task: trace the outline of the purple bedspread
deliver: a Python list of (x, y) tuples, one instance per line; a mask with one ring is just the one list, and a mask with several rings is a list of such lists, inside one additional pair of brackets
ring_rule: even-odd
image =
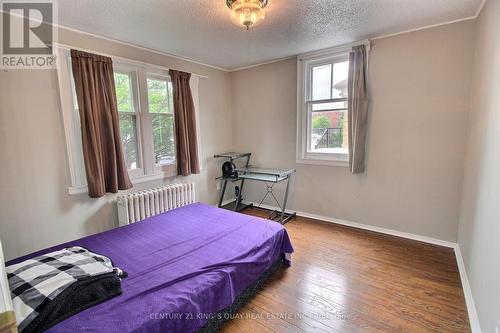
[(16, 259), (6, 264), (12, 264), (31, 257), (69, 246), (78, 245), (111, 258), (115, 265), (127, 271), (129, 276), (122, 281), (123, 294), (115, 298), (81, 312), (51, 328), (49, 332), (190, 332), (200, 329), (212, 314), (229, 306), (242, 291), (253, 282), (283, 254), (294, 252), (286, 231), (280, 224), (254, 217), (240, 214), (202, 204), (192, 204), (129, 226), (122, 227), (57, 246)]

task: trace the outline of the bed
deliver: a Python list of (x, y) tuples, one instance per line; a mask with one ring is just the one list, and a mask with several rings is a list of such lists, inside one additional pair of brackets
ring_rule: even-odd
[(143, 221), (53, 247), (10, 261), (7, 266), (32, 257), (70, 246), (78, 245), (111, 258), (115, 265), (128, 272), (128, 277), (122, 280), (122, 295), (83, 311), (52, 327), (48, 332), (183, 332), (212, 331), (231, 310), (235, 310), (252, 292), (282, 261), (289, 265), (289, 255), (293, 250), (286, 231), (280, 224), (255, 217), (240, 214), (199, 203), (195, 203), (147, 219)]

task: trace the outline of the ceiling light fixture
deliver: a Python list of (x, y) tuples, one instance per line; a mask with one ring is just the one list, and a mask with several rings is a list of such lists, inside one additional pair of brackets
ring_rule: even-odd
[(234, 24), (241, 26), (246, 27), (247, 31), (252, 25), (252, 27), (257, 25), (264, 20), (265, 16), (265, 8), (268, 4), (268, 0), (226, 0), (226, 4), (231, 10), (231, 19)]

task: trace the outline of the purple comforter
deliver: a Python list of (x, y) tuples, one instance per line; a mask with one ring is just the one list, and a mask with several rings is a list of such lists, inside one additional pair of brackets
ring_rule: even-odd
[(53, 332), (192, 332), (201, 328), (212, 314), (229, 306), (242, 291), (253, 282), (283, 254), (294, 252), (286, 231), (280, 224), (254, 217), (240, 214), (202, 204), (193, 204), (148, 219), (142, 222), (101, 233), (64, 244), (13, 260), (9, 264), (68, 246), (78, 245), (111, 258), (115, 265), (127, 271), (129, 276), (122, 281), (123, 294), (115, 298), (81, 312), (60, 323), (48, 331)]

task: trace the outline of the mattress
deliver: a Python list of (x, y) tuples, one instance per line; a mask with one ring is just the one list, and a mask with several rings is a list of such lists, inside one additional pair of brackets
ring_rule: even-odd
[(52, 327), (48, 332), (195, 332), (213, 318), (213, 314), (231, 305), (241, 292), (255, 281), (282, 255), (292, 253), (293, 249), (286, 231), (281, 224), (259, 218), (240, 214), (197, 203), (152, 217), (140, 222), (63, 244), (19, 258), (7, 263), (11, 264), (65, 247), (78, 245), (111, 258), (114, 264), (129, 273), (128, 277), (122, 280), (122, 295), (83, 311)]

